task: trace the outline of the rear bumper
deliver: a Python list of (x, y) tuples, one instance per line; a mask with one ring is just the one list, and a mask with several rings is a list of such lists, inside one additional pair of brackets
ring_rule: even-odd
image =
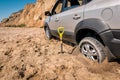
[(110, 51), (111, 51), (112, 55), (111, 57), (120, 58), (120, 30), (110, 30), (106, 31), (102, 33), (100, 33), (101, 36), (103, 40), (105, 45), (107, 46)]

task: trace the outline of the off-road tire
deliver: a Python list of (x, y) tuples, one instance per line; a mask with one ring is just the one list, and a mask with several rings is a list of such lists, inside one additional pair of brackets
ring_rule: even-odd
[[(86, 37), (82, 39), (79, 44), (80, 52), (83, 54), (81, 49), (83, 45), (88, 44), (90, 44), (93, 48), (94, 46), (94, 50), (95, 48), (97, 55), (97, 59), (95, 60), (99, 62), (97, 63), (102, 63), (105, 59), (106, 57), (105, 52), (105, 48), (102, 43), (95, 38), (91, 37)], [(88, 54), (90, 52), (91, 54), (91, 51), (88, 50)], [(90, 48), (90, 47), (89, 46), (89, 48)], [(84, 50), (83, 49), (83, 51), (84, 51)]]
[(52, 39), (52, 35), (50, 30), (49, 27), (46, 27), (45, 30), (45, 32), (47, 39), (50, 39), (48, 40)]

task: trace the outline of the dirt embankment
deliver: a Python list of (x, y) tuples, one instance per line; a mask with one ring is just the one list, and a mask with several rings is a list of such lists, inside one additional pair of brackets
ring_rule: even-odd
[(24, 9), (20, 10), (19, 11), (12, 14), (7, 18), (3, 19), (0, 23), (0, 26), (12, 27), (13, 26), (18, 26), (25, 27), (23, 26), (30, 27), (43, 27), (44, 25), (45, 16), (44, 13), (46, 11), (51, 10), (51, 9), (55, 3), (56, 0), (36, 0), (36, 2), (34, 3), (29, 4), (25, 5)]
[(53, 39), (49, 41), (45, 37), (43, 29), (39, 28), (0, 28), (0, 80), (120, 80), (120, 64), (117, 62), (113, 62), (109, 63), (105, 61), (102, 65), (101, 63), (100, 65), (89, 61), (85, 58), (79, 54), (78, 55), (78, 51), (76, 48), (73, 52), (73, 54), (71, 54), (72, 49), (74, 49), (74, 47), (66, 44), (64, 44), (64, 49), (65, 53), (63, 54), (58, 54), (58, 53), (60, 50), (60, 44), (58, 40)]

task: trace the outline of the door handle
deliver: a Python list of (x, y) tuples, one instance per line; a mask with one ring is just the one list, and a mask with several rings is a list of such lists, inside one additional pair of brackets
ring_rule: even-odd
[(56, 18), (55, 21), (56, 22), (58, 22), (60, 20)]
[(77, 20), (81, 18), (81, 16), (76, 14), (75, 14), (73, 18), (75, 20)]

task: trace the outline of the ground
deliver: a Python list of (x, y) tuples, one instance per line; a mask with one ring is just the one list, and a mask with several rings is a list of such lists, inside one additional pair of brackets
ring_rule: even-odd
[(84, 56), (80, 54), (78, 49), (73, 46), (72, 44), (65, 42), (64, 45), (64, 49), (65, 53), (63, 54), (59, 53), (60, 51), (60, 43), (58, 39), (56, 39), (48, 40), (45, 36), (43, 28), (13, 28), (1, 27), (0, 30), (0, 80), (120, 80), (120, 68), (119, 59), (118, 61), (110, 62), (105, 61), (101, 64), (97, 64), (96, 62), (90, 61), (88, 59), (84, 58)]

